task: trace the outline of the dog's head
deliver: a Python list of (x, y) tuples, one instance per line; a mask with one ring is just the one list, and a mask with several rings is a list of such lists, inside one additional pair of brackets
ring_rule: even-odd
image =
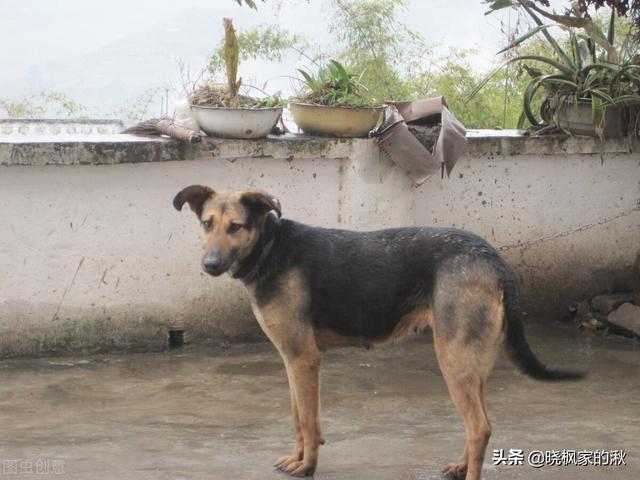
[(280, 202), (265, 191), (255, 190), (240, 192), (217, 192), (209, 187), (198, 185), (191, 185), (180, 191), (173, 200), (174, 207), (179, 211), (187, 202), (200, 221), (203, 244), (202, 269), (211, 276), (218, 276), (228, 271), (232, 273), (238, 269), (242, 261), (251, 253), (263, 230), (267, 214), (273, 210), (280, 216), (281, 212)]

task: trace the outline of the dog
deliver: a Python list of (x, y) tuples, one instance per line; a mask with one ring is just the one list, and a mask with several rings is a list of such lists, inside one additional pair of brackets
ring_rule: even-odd
[(540, 380), (566, 380), (582, 378), (581, 373), (549, 369), (538, 360), (525, 340), (516, 277), (497, 251), (481, 238), (467, 231), (449, 228), (395, 228), (369, 232), (361, 232), (313, 227), (281, 217), (281, 203), (266, 191), (218, 192), (206, 186), (192, 185), (180, 191), (172, 202), (178, 211), (187, 203), (200, 221), (204, 252), (200, 264), (207, 274), (216, 277), (226, 272), (243, 283), (249, 293), (254, 314), (262, 329), (277, 349), (286, 367), (295, 432), (293, 452), (277, 460), (275, 467), (296, 477), (311, 476), (316, 470), (322, 437), (319, 410), (319, 375), (322, 352), (330, 348), (344, 346), (375, 346), (431, 328), (438, 361), (452, 399), (466, 425), (466, 442), (462, 457), (442, 470), (449, 478), (479, 480), (491, 429), (485, 402), (485, 383), (501, 346), (521, 372)]

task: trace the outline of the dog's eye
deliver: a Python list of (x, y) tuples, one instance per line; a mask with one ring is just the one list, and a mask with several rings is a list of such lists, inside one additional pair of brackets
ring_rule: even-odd
[(234, 233), (240, 230), (243, 226), (243, 225), (236, 223), (231, 223), (228, 228), (228, 233)]
[(211, 230), (213, 225), (213, 221), (211, 219), (201, 222), (202, 226), (205, 231), (209, 231)]

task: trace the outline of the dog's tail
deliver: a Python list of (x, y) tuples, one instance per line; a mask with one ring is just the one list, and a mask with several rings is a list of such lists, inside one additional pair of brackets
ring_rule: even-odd
[(521, 372), (535, 379), (548, 381), (563, 380), (578, 380), (584, 377), (584, 373), (551, 369), (547, 367), (535, 356), (525, 338), (517, 284), (514, 273), (509, 271), (503, 285), (506, 329), (505, 346), (507, 355)]

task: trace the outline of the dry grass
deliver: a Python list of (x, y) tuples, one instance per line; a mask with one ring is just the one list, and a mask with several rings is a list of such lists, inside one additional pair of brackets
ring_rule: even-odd
[[(216, 107), (230, 107), (231, 105), (230, 99), (226, 90), (220, 86), (214, 85), (204, 85), (193, 91), (189, 98), (190, 103), (194, 105)], [(264, 102), (252, 97), (238, 94), (239, 106), (243, 108), (249, 108), (260, 107), (264, 105)]]

